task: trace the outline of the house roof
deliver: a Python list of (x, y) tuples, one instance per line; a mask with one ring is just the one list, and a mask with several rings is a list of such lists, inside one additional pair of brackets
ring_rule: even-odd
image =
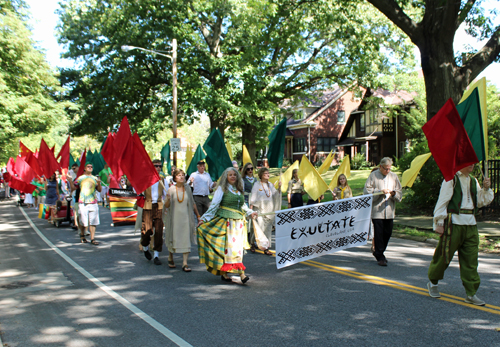
[(401, 90), (399, 91), (393, 91), (393, 92), (379, 88), (373, 92), (371, 96), (375, 97), (382, 98), (386, 104), (393, 105), (399, 105), (411, 103), (416, 95), (416, 92), (409, 92)]

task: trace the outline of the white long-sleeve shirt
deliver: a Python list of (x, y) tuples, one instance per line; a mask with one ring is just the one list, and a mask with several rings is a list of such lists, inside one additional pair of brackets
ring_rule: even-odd
[[(494, 195), (492, 189), (482, 189), (476, 179), (472, 183), (469, 175), (464, 175), (460, 170), (457, 174), (458, 179), (456, 183), (461, 185), (462, 195), (461, 209), (473, 210), (474, 208), (472, 199), (470, 195), (470, 184), (476, 184), (477, 188), (477, 208), (480, 208), (489, 204), (493, 201)], [(447, 210), (448, 204), (453, 196), (454, 188), (453, 179), (447, 182), (443, 180), (438, 200), (435, 207), (433, 220), (434, 222), (434, 231), (437, 226), (444, 226), (444, 220), (447, 216)], [(458, 225), (476, 225), (476, 220), (474, 214), (452, 214), (452, 223)]]
[[(214, 194), (209, 208), (201, 218), (205, 222), (206, 222), (214, 218), (215, 214), (219, 208), (221, 202), (224, 195), (223, 189), (219, 186)], [(251, 210), (245, 203), (241, 206), (247, 217), (255, 211)], [(229, 184), (229, 193), (237, 195), (241, 195), (241, 193), (235, 189)]]

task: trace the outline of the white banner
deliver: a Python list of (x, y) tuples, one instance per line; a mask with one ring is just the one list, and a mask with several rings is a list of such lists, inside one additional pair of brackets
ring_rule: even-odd
[(285, 210), (276, 212), (275, 224), (276, 242), (276, 264), (278, 269), (300, 262), (348, 248), (366, 244), (370, 225), (373, 195), (365, 195), (356, 197)]

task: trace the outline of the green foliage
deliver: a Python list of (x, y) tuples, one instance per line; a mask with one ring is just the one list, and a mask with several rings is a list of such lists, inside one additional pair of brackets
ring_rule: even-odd
[[(411, 188), (406, 188), (406, 192), (404, 196), (405, 204), (409, 211), (432, 213), (438, 198), (443, 177), (432, 156), (423, 166), (416, 180)], [(400, 171), (403, 172), (410, 168), (412, 160), (419, 155), (430, 152), (426, 141), (415, 145), (412, 152), (406, 153), (403, 157), (399, 159), (397, 163)]]
[(494, 159), (498, 158), (500, 154), (500, 92), (494, 84), (487, 83), (487, 110), (488, 114), (487, 118), (488, 124), (488, 142), (489, 158)]
[(35, 43), (31, 38), (31, 33), (26, 26), (25, 21), (24, 1), (0, 1), (0, 147), (5, 150), (0, 153), (0, 161), (5, 162), (7, 158), (17, 151), (17, 138), (33, 134), (39, 134), (47, 131), (65, 117), (65, 107), (71, 106), (70, 104), (57, 102), (61, 92), (56, 76), (45, 60), (44, 54), (35, 48)]
[(350, 164), (351, 164), (351, 169), (356, 170), (369, 170), (371, 166), (369, 162), (366, 161), (366, 159), (365, 155), (361, 153), (358, 153), (352, 157)]

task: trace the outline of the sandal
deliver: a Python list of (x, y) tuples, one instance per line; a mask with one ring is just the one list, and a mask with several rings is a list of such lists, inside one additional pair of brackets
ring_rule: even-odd
[(189, 272), (193, 271), (187, 266), (189, 265), (183, 265), (182, 268), (183, 271), (185, 272)]
[(168, 260), (168, 264), (169, 268), (176, 268), (176, 266), (173, 260)]
[(81, 235), (80, 237), (81, 239), (81, 243), (88, 243), (88, 242), (85, 237), (86, 236)]
[(254, 244), (252, 244), (250, 248), (250, 252), (255, 253), (256, 249)]
[(89, 242), (93, 245), (99, 245), (99, 241), (98, 243), (95, 239), (93, 239)]
[(268, 250), (270, 249), (267, 249), (262, 252), (266, 255), (269, 255), (270, 256), (274, 254)]

